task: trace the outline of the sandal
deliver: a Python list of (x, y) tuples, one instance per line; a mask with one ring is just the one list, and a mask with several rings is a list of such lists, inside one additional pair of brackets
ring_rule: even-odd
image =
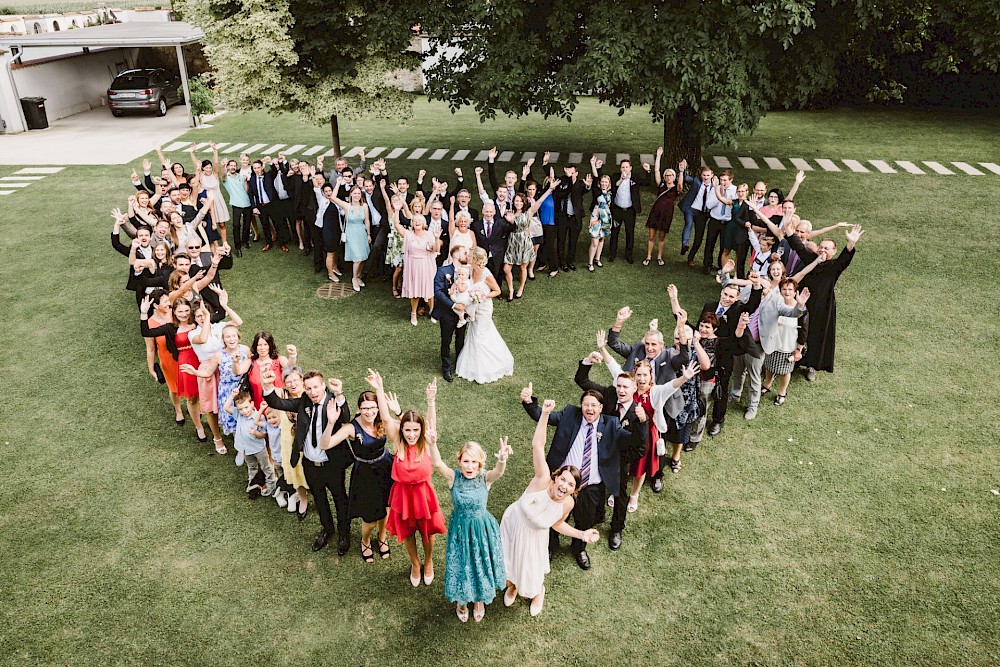
[(401, 298), (401, 295), (399, 290), (395, 288), (394, 287), (392, 291), (394, 298)]
[(672, 473), (677, 473), (681, 468), (681, 463), (679, 459), (675, 459), (671, 458), (669, 461), (669, 466)]
[(363, 561), (370, 564), (375, 562), (374, 556), (374, 552), (370, 543), (366, 546), (363, 542), (360, 546), (360, 554)]
[(482, 602), (476, 602), (473, 607), (473, 618), (477, 623), (482, 621), (485, 615), (485, 604)]
[(223, 455), (227, 454), (227, 449), (221, 438), (212, 438), (215, 446), (215, 450), (218, 454)]
[(760, 395), (762, 396), (770, 392), (771, 391), (771, 387), (762, 387), (761, 390)]
[(629, 495), (629, 501), (627, 507), (627, 512), (632, 513), (637, 512), (638, 502), (638, 495)]
[(774, 400), (774, 405), (779, 406), (783, 405), (785, 401), (787, 395), (777, 394)]
[(665, 263), (661, 256), (660, 258), (657, 258), (657, 264), (660, 266), (664, 266)]
[(596, 266), (599, 268), (603, 268), (603, 264), (599, 259), (595, 261)]
[(607, 504), (608, 507), (613, 509), (615, 505), (615, 498), (613, 495), (608, 497)]
[(644, 266), (648, 266), (651, 260), (651, 258), (647, 258), (642, 261), (642, 265)]
[(391, 550), (388, 541), (382, 541), (376, 537), (376, 541), (378, 542), (379, 546), (379, 553), (380, 557), (384, 560), (389, 558), (391, 554)]
[(456, 605), (456, 613), (458, 618), (462, 623), (466, 623), (469, 619), (469, 611), (468, 606)]

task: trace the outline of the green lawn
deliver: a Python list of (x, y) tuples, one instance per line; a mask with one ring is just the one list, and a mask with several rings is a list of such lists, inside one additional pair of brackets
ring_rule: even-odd
[[(125, 261), (109, 247), (110, 210), (131, 192), (121, 167), (70, 167), (0, 201), (0, 318), (3, 450), (10, 474), (0, 488), (0, 655), (2, 664), (378, 665), (457, 664), (994, 665), (1000, 663), (997, 538), (1000, 533), (1000, 473), (996, 453), (999, 381), (993, 370), (1000, 316), (987, 295), (998, 268), (989, 251), (1000, 241), (990, 199), (998, 178), (810, 173), (797, 198), (802, 214), (819, 224), (852, 219), (866, 224), (856, 259), (840, 283), (837, 372), (809, 385), (797, 377), (782, 409), (765, 402), (751, 426), (733, 409), (722, 435), (703, 443), (658, 497), (645, 491), (616, 554), (603, 541), (590, 548), (594, 568), (583, 574), (565, 548), (552, 564), (545, 612), (533, 620), (522, 603), (509, 610), (494, 602), (483, 624), (460, 625), (443, 594), (443, 539), (437, 551), (437, 578), (430, 588), (411, 589), (404, 550), (396, 547), (390, 562), (366, 566), (357, 555), (308, 549), (319, 526), (314, 514), (302, 525), (268, 500), (246, 501), (244, 473), (177, 428), (164, 393), (147, 375), (132, 295), (123, 291)], [(636, 310), (625, 337), (637, 340), (647, 320), (668, 315), (665, 285), (674, 281), (689, 312), (718, 292), (714, 282), (687, 270), (677, 254), (679, 224), (669, 236), (667, 267), (613, 264), (593, 276), (584, 271), (529, 283), (524, 300), (497, 304), (496, 319), (517, 360), (515, 377), (487, 387), (441, 383), (439, 417), (445, 455), (471, 437), (490, 445), (509, 434), (515, 453), (507, 474), (493, 489), (489, 508), (498, 518), (529, 481), (531, 422), (517, 403), (519, 387), (532, 380), (537, 394), (569, 403), (580, 395), (571, 381), (576, 364), (623, 303)], [(437, 371), (437, 329), (424, 319), (416, 329), (407, 323), (408, 308), (381, 284), (334, 303), (314, 298), (318, 282), (302, 255), (250, 252), (224, 279), (248, 337), (262, 328), (299, 347), (303, 364), (344, 378), (349, 396), (362, 390), (364, 369), (376, 366), (408, 406), (421, 407), (423, 386)], [(754, 155), (997, 161), (985, 138), (997, 136), (995, 118), (850, 112), (770, 114), (744, 146)], [(481, 127), (473, 115), (445, 116), (441, 107), (420, 103), (412, 123), (344, 126), (344, 145), (650, 152), (660, 136), (641, 110), (619, 117), (586, 104), (574, 123), (502, 120)], [(201, 140), (328, 143), (328, 130), (256, 114), (218, 118), (215, 128), (190, 132)], [(389, 165), (394, 173), (440, 172), (454, 164), (404, 160)], [(434, 480), (447, 516), (451, 505), (445, 484)], [(763, 171), (786, 188), (792, 175)]]

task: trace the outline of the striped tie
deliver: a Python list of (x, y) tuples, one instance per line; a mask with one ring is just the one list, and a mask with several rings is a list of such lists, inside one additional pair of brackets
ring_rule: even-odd
[(591, 462), (592, 455), (591, 450), (595, 430), (593, 424), (588, 423), (586, 427), (583, 457), (581, 469), (582, 487), (587, 486), (590, 478)]

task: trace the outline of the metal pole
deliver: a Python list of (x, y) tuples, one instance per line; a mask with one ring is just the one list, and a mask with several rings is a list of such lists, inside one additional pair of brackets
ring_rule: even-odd
[(21, 46), (12, 46), (10, 49), (10, 58), (6, 64), (6, 68), (7, 74), (13, 95), (15, 104), (17, 117), (20, 120), (23, 133), (28, 131), (26, 118), (21, 105), (19, 95), (13, 73), (12, 68), (13, 62), (21, 57), (23, 50)]
[(189, 127), (196, 127), (194, 116), (192, 112), (191, 99), (188, 76), (184, 59), (183, 51), (181, 45), (176, 45), (176, 51), (186, 106), (189, 118)]

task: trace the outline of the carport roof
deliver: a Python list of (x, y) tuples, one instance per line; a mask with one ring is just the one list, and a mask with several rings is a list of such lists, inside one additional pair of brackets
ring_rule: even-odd
[(34, 47), (127, 47), (180, 46), (199, 42), (204, 38), (204, 34), (200, 29), (185, 22), (170, 21), (172, 22), (135, 22), (111, 24), (30, 35), (0, 37), (0, 47), (9, 47), (13, 46), (25, 48)]

